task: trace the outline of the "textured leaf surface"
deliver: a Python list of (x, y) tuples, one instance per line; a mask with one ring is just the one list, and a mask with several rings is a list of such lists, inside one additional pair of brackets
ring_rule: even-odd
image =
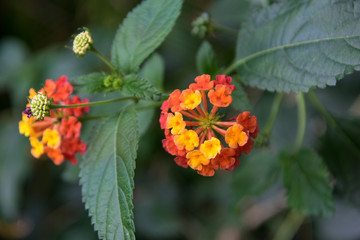
[(256, 151), (250, 154), (246, 159), (247, 160), (242, 161), (238, 169), (234, 172), (233, 187), (237, 202), (238, 201), (247, 196), (254, 196), (258, 195), (262, 193), (271, 186), (279, 179), (280, 167), (280, 162), (278, 158), (270, 152), (266, 151)]
[(139, 138), (138, 133), (137, 115), (133, 105), (120, 113), (105, 119), (99, 127), (92, 140), (81, 164), (80, 177), (82, 188), (83, 199), (92, 219), (93, 224), (101, 239), (135, 239), (134, 232), (135, 230), (132, 211), (133, 207), (132, 201), (134, 184), (133, 179)]
[(251, 105), (248, 97), (247, 94), (244, 89), (240, 83), (233, 80), (231, 84), (235, 85), (235, 89), (233, 93), (232, 92), (233, 102), (231, 106), (236, 109), (242, 111), (252, 111), (252, 107)]
[(163, 94), (150, 83), (149, 81), (145, 80), (134, 74), (130, 74), (132, 75), (127, 75), (123, 80), (123, 84), (121, 90), (124, 94), (134, 96), (142, 99), (149, 100), (153, 100), (157, 101), (160, 100)]
[(205, 41), (201, 44), (196, 56), (196, 60), (197, 70), (198, 70), (200, 74), (209, 74), (213, 76), (214, 77), (219, 70), (219, 65), (217, 61), (215, 53), (209, 42)]
[(104, 79), (107, 75), (104, 73), (100, 72), (97, 72), (93, 73), (81, 76), (72, 80), (71, 82), (79, 85), (76, 89), (77, 91), (85, 93), (93, 93), (100, 92), (106, 90), (106, 88), (104, 85)]
[[(164, 62), (161, 56), (157, 54), (153, 54), (143, 65), (141, 71), (140, 69), (139, 75), (145, 79), (146, 79), (158, 89), (160, 90), (163, 89), (164, 71), (165, 67)], [(155, 109), (154, 107), (150, 108), (144, 109), (138, 112), (139, 126), (139, 130), (140, 136), (144, 134), (152, 123), (154, 123), (154, 119)], [(152, 102), (148, 100), (143, 100), (145, 101), (141, 101), (137, 104), (141, 109), (141, 107), (150, 105)], [(156, 121), (156, 125), (157, 123), (159, 121)]]
[(282, 155), (283, 174), (283, 182), (288, 192), (288, 203), (290, 207), (310, 215), (325, 216), (331, 214), (333, 211), (333, 205), (332, 190), (329, 179), (328, 172), (322, 160), (313, 149), (303, 149), (293, 156)]
[(264, 89), (288, 92), (307, 91), (311, 86), (324, 87), (328, 85), (335, 85), (337, 80), (342, 78), (346, 74), (359, 69), (360, 59), (360, 1), (328, 0), (292, 0), (273, 5), (261, 11), (252, 17), (250, 21), (244, 23), (243, 27), (238, 36), (236, 58), (239, 64), (238, 71), (243, 81), (252, 86)]
[(146, 0), (136, 7), (133, 11), (128, 14), (123, 23), (118, 30), (115, 37), (112, 48), (112, 63), (121, 71), (125, 73), (132, 73), (137, 71), (140, 65), (162, 42), (175, 24), (175, 21), (179, 15), (182, 3), (182, 0), (173, 0), (169, 1), (159, 0)]

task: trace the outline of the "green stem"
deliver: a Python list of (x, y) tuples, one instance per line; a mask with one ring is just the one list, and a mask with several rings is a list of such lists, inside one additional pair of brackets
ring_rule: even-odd
[(298, 124), (297, 135), (294, 148), (295, 149), (295, 153), (299, 151), (303, 143), (304, 138), (305, 134), (306, 126), (306, 108), (304, 96), (302, 92), (299, 92), (297, 96), (298, 104)]
[(93, 46), (92, 46), (90, 50), (105, 63), (112, 71), (117, 72), (117, 71), (114, 65), (103, 55)]
[(269, 117), (263, 131), (263, 134), (261, 134), (265, 137), (269, 137), (273, 126), (277, 116), (280, 106), (283, 97), (283, 93), (277, 93), (274, 98)]
[(307, 95), (309, 99), (317, 110), (323, 116), (330, 127), (336, 130), (339, 135), (341, 136), (348, 146), (352, 149), (354, 153), (360, 155), (360, 151), (358, 148), (343, 130), (338, 124), (331, 114), (330, 114), (322, 104), (313, 91), (309, 91)]
[(293, 210), (289, 212), (285, 219), (281, 224), (273, 239), (276, 240), (285, 240), (292, 239), (296, 233), (298, 231), (306, 216), (306, 215), (297, 212)]
[(135, 97), (122, 97), (124, 98), (120, 98), (107, 100), (95, 102), (84, 103), (80, 104), (60, 105), (51, 104), (49, 109), (66, 108), (84, 107), (91, 106), (100, 105), (117, 102), (129, 100), (138, 101), (139, 99)]
[(238, 32), (237, 30), (224, 26), (220, 25), (217, 24), (212, 22), (211, 26), (212, 26), (215, 31), (219, 31), (229, 33), (235, 36), (237, 36)]

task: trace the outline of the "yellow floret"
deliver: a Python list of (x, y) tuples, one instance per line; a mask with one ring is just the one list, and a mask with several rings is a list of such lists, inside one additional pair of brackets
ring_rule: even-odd
[(166, 123), (166, 128), (168, 129), (172, 128), (171, 130), (171, 134), (175, 134), (174, 135), (182, 133), (185, 129), (186, 124), (183, 120), (183, 117), (181, 113), (177, 112), (175, 113), (175, 117), (172, 113), (168, 114), (168, 117)]
[(197, 170), (202, 170), (202, 166), (204, 165), (208, 165), (210, 163), (210, 159), (206, 158), (199, 150), (196, 150), (189, 152), (186, 154), (186, 158), (189, 159), (188, 164), (192, 169)]
[(221, 147), (220, 140), (214, 137), (213, 136), (210, 140), (206, 140), (202, 145), (201, 143), (200, 149), (201, 153), (207, 158), (211, 159), (216, 157), (216, 155), (220, 153), (221, 149)]
[(196, 90), (195, 92), (190, 89), (187, 89), (183, 91), (180, 96), (181, 104), (180, 102), (180, 107), (185, 110), (191, 109), (191, 110), (195, 108), (199, 105), (200, 105), (202, 96), (200, 92), (201, 91)]
[(52, 130), (48, 128), (44, 131), (42, 141), (44, 144), (48, 144), (46, 145), (51, 148), (55, 148), (59, 147), (61, 142), (61, 138), (59, 133), (57, 129)]
[(30, 137), (30, 143), (32, 147), (31, 151), (31, 155), (32, 153), (33, 157), (38, 158), (44, 153), (44, 147), (43, 143), (41, 143), (38, 139), (34, 137)]
[(181, 150), (186, 149), (186, 151), (191, 151), (196, 147), (198, 147), (199, 143), (199, 138), (196, 132), (192, 130), (185, 130), (183, 133), (174, 137), (174, 141), (178, 149)]
[(19, 122), (19, 133), (25, 135), (26, 137), (33, 136), (34, 132), (32, 125), (32, 123), (36, 120), (33, 117), (29, 118), (25, 115), (27, 114), (23, 114), (22, 117), (22, 121)]

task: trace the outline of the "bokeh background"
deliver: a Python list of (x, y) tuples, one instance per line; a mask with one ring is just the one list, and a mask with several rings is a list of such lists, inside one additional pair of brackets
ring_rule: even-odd
[[(92, 53), (78, 59), (67, 46), (71, 46), (71, 35), (77, 32), (79, 27), (88, 26), (92, 31), (96, 46), (105, 56), (109, 56), (112, 39), (119, 24), (129, 11), (141, 1), (131, 0), (81, 0), (77, 1), (63, 0), (1, 0), (0, 6), (0, 239), (62, 239), (67, 240), (98, 239), (81, 199), (81, 191), (78, 181), (78, 167), (67, 163), (57, 167), (47, 158), (35, 159), (31, 157), (28, 139), (18, 133), (18, 123), (21, 119), (21, 112), (25, 106), (29, 88), (39, 89), (47, 78), (53, 79), (66, 74), (70, 79), (106, 68)], [(251, 184), (267, 182), (261, 175), (263, 166), (247, 167), (246, 156), (239, 168), (231, 172), (217, 172), (215, 177), (208, 178), (197, 175), (193, 170), (179, 168), (161, 146), (162, 133), (158, 126), (158, 111), (149, 127), (141, 139), (137, 163), (134, 196), (136, 233), (137, 239), (219, 239), (223, 240), (242, 239), (271, 239), (288, 213), (283, 189), (279, 181), (257, 197), (249, 197)], [(335, 212), (331, 218), (306, 219), (293, 239), (360, 240), (360, 202), (359, 187), (360, 159), (350, 151), (326, 126), (324, 119), (308, 104), (307, 129), (304, 145), (318, 149), (328, 165), (343, 181), (334, 182)], [(164, 90), (169, 91), (175, 88), (183, 89), (199, 74), (196, 70), (195, 55), (202, 41), (191, 35), (191, 21), (205, 11), (209, 12), (216, 22), (237, 30), (249, 13), (249, 0), (185, 0), (182, 12), (173, 31), (157, 51), (163, 57), (165, 65), (165, 75)], [(360, 88), (359, 73), (355, 73), (338, 82), (337, 87), (330, 87), (316, 92), (322, 102), (348, 131), (355, 142), (360, 143)], [(270, 141), (270, 149), (274, 154), (295, 140), (297, 122), (295, 94), (287, 94), (284, 98)], [(220, 63), (226, 66), (233, 60), (236, 40), (235, 34), (215, 32), (206, 39), (212, 44), (219, 58)], [(250, 88), (245, 88), (261, 128), (266, 121), (274, 94)], [(95, 122), (84, 124), (85, 140), (91, 135)], [(255, 6), (266, 7), (273, 3), (266, 0), (255, 0)], [(94, 100), (104, 98), (104, 94), (82, 96)], [(117, 108), (117, 104), (108, 107), (109, 112)], [(94, 106), (90, 113), (98, 112)], [(110, 97), (116, 93), (105, 96)]]

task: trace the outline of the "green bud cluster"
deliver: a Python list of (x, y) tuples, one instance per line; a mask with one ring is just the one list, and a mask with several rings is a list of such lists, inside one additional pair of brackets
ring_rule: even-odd
[(77, 55), (84, 55), (91, 47), (92, 42), (93, 44), (93, 40), (89, 32), (90, 31), (85, 30), (77, 35), (74, 39), (73, 44), (73, 52)]
[(43, 120), (44, 118), (44, 116), (50, 116), (50, 105), (52, 101), (48, 99), (48, 97), (42, 93), (38, 92), (31, 100), (30, 105), (31, 112), (33, 117), (37, 120)]
[(121, 88), (122, 84), (122, 80), (117, 76), (111, 76), (109, 75), (105, 77), (103, 82), (105, 87), (109, 88), (110, 90), (111, 91), (116, 90)]
[(204, 38), (207, 34), (211, 32), (211, 27), (209, 15), (206, 13), (204, 13), (202, 14), (192, 22), (192, 34), (200, 38)]

